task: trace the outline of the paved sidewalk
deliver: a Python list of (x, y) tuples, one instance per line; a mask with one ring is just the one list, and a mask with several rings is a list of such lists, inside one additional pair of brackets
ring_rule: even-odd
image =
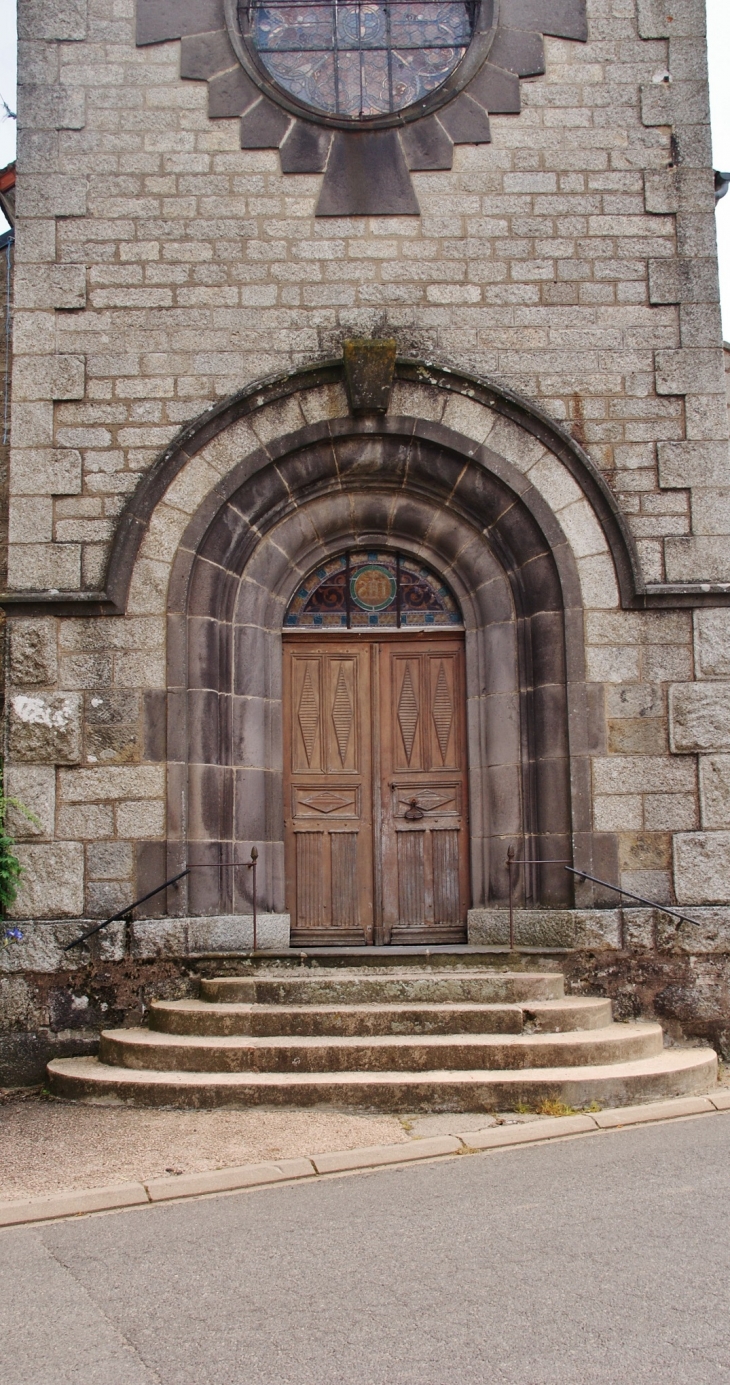
[[(34, 1092), (0, 1093), (0, 1202), (160, 1178), (167, 1174), (182, 1175), (274, 1159), (298, 1157), (316, 1152), (339, 1151), (374, 1145), (406, 1143), (409, 1139), (486, 1127), (494, 1118), (484, 1113), (404, 1116), (328, 1109), (278, 1108), (176, 1110), (75, 1103), (45, 1098)], [(540, 1117), (503, 1113), (503, 1118), (536, 1120)]]
[[(730, 1112), (730, 1091), (718, 1086), (711, 1095), (678, 1098), (601, 1111), (598, 1107), (571, 1113), (559, 1103), (545, 1103), (561, 1115), (507, 1112), (417, 1115), (394, 1118), (343, 1112), (254, 1109), (246, 1112), (147, 1112), (82, 1104), (53, 1103), (44, 1107), (22, 1100), (5, 1104), (21, 1114), (20, 1130), (26, 1145), (35, 1125), (36, 1153), (13, 1142), (13, 1122), (2, 1131), (7, 1155), (6, 1182), (12, 1182), (13, 1171), (46, 1190), (27, 1197), (0, 1198), (0, 1227), (29, 1223), (220, 1193), (348, 1171), (375, 1168), (502, 1147), (597, 1133), (618, 1127)], [(311, 1140), (315, 1148), (286, 1156), (274, 1149), (266, 1159), (232, 1162), (243, 1128), (255, 1142), (274, 1126), (288, 1147)], [(182, 1139), (191, 1169), (166, 1165), (162, 1173), (155, 1168), (170, 1155), (161, 1152)], [(393, 1137), (389, 1143), (372, 1144), (380, 1130)], [(67, 1143), (59, 1142), (56, 1114)], [(370, 1136), (370, 1143), (357, 1145), (362, 1136)], [(116, 1182), (108, 1178), (122, 1166)], [(142, 1171), (135, 1177), (132, 1159)], [(57, 1164), (48, 1162), (55, 1148)], [(115, 1134), (122, 1145), (109, 1143)]]
[(485, 1385), (617, 1385), (725, 1385), (730, 1375), (726, 1293), (730, 1264), (726, 1207), (730, 1204), (730, 1119), (710, 1116), (400, 1169), (317, 1181), (0, 1233), (0, 1385), (262, 1385)]
[(366, 1145), (407, 1141), (408, 1135), (397, 1116), (320, 1109), (180, 1110), (135, 1109), (117, 1105), (88, 1105), (43, 1098), (35, 1094), (7, 1096), (0, 1098), (0, 1201), (158, 1178), (170, 1173), (184, 1174), (284, 1157), (294, 1157), (316, 1151), (349, 1149)]

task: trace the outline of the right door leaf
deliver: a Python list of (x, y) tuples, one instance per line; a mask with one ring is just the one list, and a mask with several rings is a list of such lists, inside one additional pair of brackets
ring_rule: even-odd
[(385, 940), (395, 942), (438, 940), (452, 941), (455, 930), (463, 930), (468, 900), (468, 837), (465, 820), (466, 798), (466, 762), (464, 736), (463, 642), (437, 640), (415, 647), (409, 641), (382, 646), (381, 696), (382, 700), (383, 913)]

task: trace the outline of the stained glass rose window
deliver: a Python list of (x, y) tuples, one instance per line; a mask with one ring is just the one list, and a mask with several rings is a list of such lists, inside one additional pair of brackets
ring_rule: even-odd
[(208, 83), (208, 113), (212, 119), (240, 117), (240, 143), (243, 150), (278, 149), (284, 174), (323, 174), (314, 214), (318, 217), (420, 215), (411, 173), (451, 170), (455, 145), (485, 145), (491, 141), (490, 116), (520, 113), (520, 79), (545, 72), (543, 34), (584, 42), (587, 37), (586, 0), (367, 0), (159, 0), (136, 0), (138, 45), (181, 40), (181, 77)]
[(463, 59), (474, 33), (476, 4), (462, 0), (358, 0), (354, 3), (341, 3), (337, 0), (310, 0), (303, 4), (257, 0), (245, 7), (248, 40), (269, 77), (296, 100), (322, 114), (359, 119), (404, 111), (442, 86)]

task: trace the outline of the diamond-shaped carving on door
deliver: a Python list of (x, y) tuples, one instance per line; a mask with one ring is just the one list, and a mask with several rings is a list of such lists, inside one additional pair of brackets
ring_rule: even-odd
[(446, 812), (455, 812), (459, 810), (458, 793), (454, 787), (441, 792), (431, 789), (416, 788), (406, 788), (398, 798), (398, 810), (402, 809), (404, 813), (411, 805), (415, 795), (418, 808), (425, 813)]
[(372, 654), (370, 643), (352, 639), (302, 638), (285, 635), (283, 643), (284, 741), (283, 803), (286, 835), (286, 901), (292, 920), (292, 936), (300, 941), (354, 945), (374, 942), (373, 853)]
[(363, 943), (458, 942), (464, 940), (469, 891), (463, 640), (458, 632), (378, 631), (374, 633), (305, 635), (295, 631), (284, 635), (284, 805), (286, 840), (287, 906), (291, 916), (294, 944), (353, 946)]
[(415, 736), (419, 715), (419, 707), (416, 692), (413, 685), (410, 664), (406, 663), (405, 672), (400, 692), (397, 715), (407, 762), (410, 766)]
[(354, 711), (348, 688), (344, 664), (340, 663), (332, 710), (332, 719), (341, 763), (344, 768), (353, 723)]
[(311, 767), (319, 719), (319, 700), (311, 674), (311, 666), (307, 664), (301, 691), (298, 709), (298, 719), (306, 754), (308, 767)]
[(343, 794), (326, 790), (321, 792), (304, 795), (300, 794), (298, 798), (298, 805), (312, 809), (316, 812), (327, 814), (347, 808), (354, 812), (355, 808), (355, 797), (354, 792)]
[(433, 720), (438, 740), (442, 763), (445, 764), (453, 720), (454, 709), (445, 668), (443, 660), (440, 662), (432, 710)]

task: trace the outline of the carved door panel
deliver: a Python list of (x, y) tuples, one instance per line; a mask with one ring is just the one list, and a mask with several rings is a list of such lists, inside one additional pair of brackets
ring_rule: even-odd
[(288, 907), (292, 920), (292, 941), (352, 945), (373, 941), (372, 776), (370, 649), (366, 642), (284, 642), (284, 802)]
[(463, 642), (457, 639), (420, 644), (407, 640), (380, 647), (380, 746), (382, 834), (382, 929), (384, 942), (451, 941), (464, 940), (468, 894), (468, 845)]
[(463, 942), (468, 902), (468, 849), (463, 640), (458, 636), (425, 639), (420, 635), (403, 638), (305, 640), (296, 635), (284, 640), (284, 805), (286, 840), (287, 907), (292, 917), (292, 944), (355, 945), (365, 942)]

